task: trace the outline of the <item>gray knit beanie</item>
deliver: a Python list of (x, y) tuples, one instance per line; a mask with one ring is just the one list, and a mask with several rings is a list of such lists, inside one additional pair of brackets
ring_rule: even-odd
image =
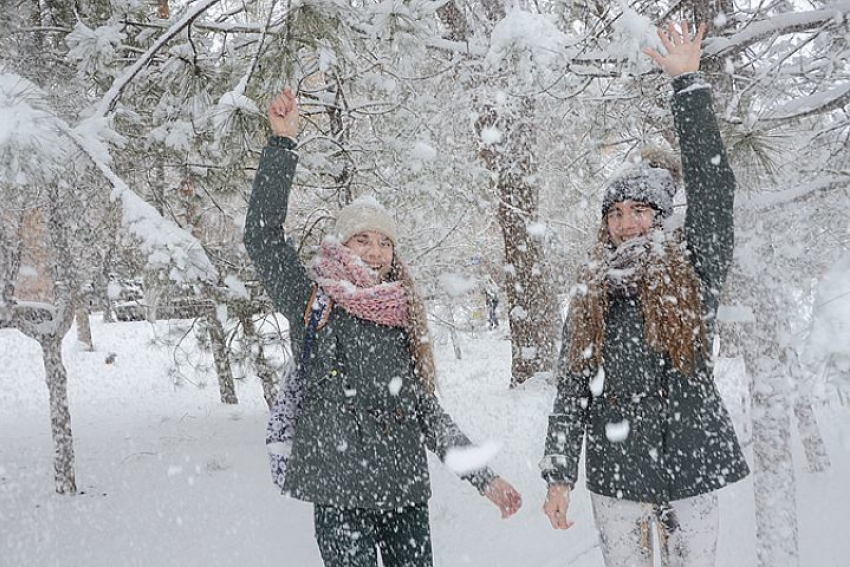
[(663, 218), (672, 214), (674, 194), (682, 180), (682, 167), (680, 159), (675, 153), (653, 144), (648, 144), (641, 149), (639, 161), (622, 169), (607, 182), (602, 207), (603, 218), (614, 203), (629, 200), (641, 202), (648, 204), (658, 211)]
[(606, 184), (602, 207), (603, 218), (615, 203), (629, 200), (648, 204), (655, 209), (665, 218), (673, 212), (673, 199), (676, 192), (676, 184), (670, 170), (656, 167), (646, 161), (626, 167), (610, 178)]
[(356, 234), (367, 231), (376, 231), (390, 238), (396, 244), (396, 224), (388, 212), (374, 197), (364, 196), (356, 199), (340, 211), (337, 216), (335, 229), (333, 234), (344, 244)]

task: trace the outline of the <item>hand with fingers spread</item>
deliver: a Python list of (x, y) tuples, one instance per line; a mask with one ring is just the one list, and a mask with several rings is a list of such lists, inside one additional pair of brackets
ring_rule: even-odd
[(299, 127), (299, 113), (297, 100), (293, 92), (290, 87), (286, 87), (281, 94), (276, 97), (269, 106), (268, 116), (273, 135), (294, 138), (297, 136)]
[(544, 512), (549, 519), (552, 526), (555, 529), (565, 530), (571, 528), (575, 523), (567, 519), (567, 513), (569, 505), (570, 487), (562, 484), (553, 484), (548, 490), (546, 500), (543, 507)]
[(691, 39), (689, 21), (681, 21), (681, 34), (673, 23), (668, 24), (666, 33), (660, 29), (656, 30), (667, 52), (666, 56), (651, 48), (646, 48), (642, 51), (657, 63), (666, 73), (672, 77), (691, 72), (698, 71), (701, 53), (701, 43), (705, 33), (705, 24), (700, 24), (693, 39)]
[(499, 477), (495, 477), (490, 483), (485, 490), (485, 496), (499, 508), (502, 518), (506, 519), (518, 511), (522, 504), (521, 495), (511, 484)]

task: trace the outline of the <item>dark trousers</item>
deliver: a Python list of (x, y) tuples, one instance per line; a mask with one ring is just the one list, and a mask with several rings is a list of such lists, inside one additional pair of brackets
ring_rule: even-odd
[(381, 510), (357, 508), (342, 508), (318, 505), (314, 506), (315, 533), (325, 567), (374, 567), (378, 566), (377, 549), (380, 549), (384, 567), (433, 567), (428, 507), (425, 503), (394, 510)]

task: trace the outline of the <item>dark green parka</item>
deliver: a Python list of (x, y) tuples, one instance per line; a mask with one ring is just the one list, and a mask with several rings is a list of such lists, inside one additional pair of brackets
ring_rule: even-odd
[[(324, 505), (352, 508), (393, 509), (427, 501), (431, 494), (425, 446), (444, 458), (450, 448), (471, 445), (468, 439), (442, 409), (434, 396), (425, 392), (415, 376), (404, 330), (363, 320), (335, 305), (313, 341), (303, 405), (299, 417), (284, 489), (296, 498)], [(297, 163), (293, 140), (273, 136), (264, 150), (254, 182), (245, 227), (245, 245), (270, 298), (290, 323), (291, 345), (296, 358), (303, 348), (305, 331), (304, 318), (314, 287), (294, 248), (285, 242), (283, 227), (290, 190)], [(495, 475), (485, 467), (466, 477), (481, 492)]]
[[(582, 442), (586, 439), (586, 469), (588, 489), (594, 493), (635, 501), (661, 504), (706, 493), (743, 478), (748, 472), (733, 426), (713, 381), (710, 360), (698, 359), (694, 376), (681, 375), (667, 355), (654, 350), (646, 340), (640, 298), (610, 293), (602, 354), (605, 375), (603, 393), (595, 398), (590, 391), (590, 377), (570, 371), (568, 357), (570, 330), (566, 324), (557, 372), (558, 388), (551, 416), (541, 470), (548, 483), (575, 485)], [(672, 109), (681, 152), (687, 203), (684, 234), (690, 257), (702, 285), (705, 312), (710, 338), (721, 292), (734, 250), (733, 208), (736, 183), (726, 155), (712, 107), (710, 89), (697, 72), (674, 78)], [(617, 426), (627, 420), (629, 429), (624, 440)], [(606, 432), (606, 425), (616, 430)]]

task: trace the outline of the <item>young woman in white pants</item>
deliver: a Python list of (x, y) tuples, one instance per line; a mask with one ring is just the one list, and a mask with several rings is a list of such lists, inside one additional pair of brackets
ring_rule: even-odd
[[(587, 481), (607, 567), (651, 567), (653, 558), (652, 531), (656, 531), (664, 567), (713, 567), (718, 529), (717, 490), (746, 476), (749, 471), (728, 414), (713, 382), (710, 344), (721, 291), (733, 256), (734, 238), (733, 209), (736, 181), (728, 162), (712, 106), (710, 86), (698, 74), (703, 25), (692, 40), (687, 21), (680, 32), (671, 24), (660, 36), (668, 54), (646, 51), (673, 80), (672, 112), (681, 152), (681, 171), (668, 156), (645, 154), (641, 162), (623, 168), (606, 183), (599, 234), (572, 294), (556, 376), (558, 388), (549, 423), (542, 473), (549, 486), (544, 510), (555, 529), (568, 529), (573, 523), (567, 519), (570, 492), (575, 485), (580, 454), (585, 442)], [(678, 176), (683, 178), (688, 202), (683, 228), (664, 221), (671, 215)]]

